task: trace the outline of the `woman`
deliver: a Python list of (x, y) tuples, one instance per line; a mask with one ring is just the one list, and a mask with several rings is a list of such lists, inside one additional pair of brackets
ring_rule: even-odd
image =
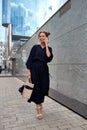
[(26, 63), (26, 66), (28, 70), (28, 77), (31, 77), (31, 79), (35, 86), (32, 94), (30, 99), (27, 101), (29, 102), (33, 101), (36, 105), (37, 113), (37, 119), (42, 119), (42, 103), (44, 102), (44, 98), (47, 94), (48, 96), (49, 86), (49, 69), (47, 65), (47, 63), (51, 61), (53, 57), (52, 50), (52, 48), (50, 47), (48, 47), (48, 36), (51, 34), (48, 32), (42, 31), (40, 32), (39, 32), (38, 36), (40, 43), (40, 45), (34, 45), (31, 50), (30, 53), (30, 54)]

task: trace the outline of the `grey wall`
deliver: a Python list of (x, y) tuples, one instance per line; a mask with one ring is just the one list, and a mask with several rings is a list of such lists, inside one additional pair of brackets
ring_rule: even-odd
[(60, 11), (65, 7), (68, 2), (57, 12), (33, 35), (30, 39), (18, 52), (20, 54), (17, 65), (17, 73), (21, 75), (26, 75), (27, 71), (23, 62), (21, 58), (22, 49), (25, 49), (27, 53), (27, 58), (31, 48), (34, 44), (38, 44), (38, 40), (37, 36), (39, 31), (42, 30), (46, 30), (51, 32), (51, 34), (49, 38), (50, 41), (49, 46), (53, 47), (53, 52), (54, 56), (53, 61), (49, 64), (50, 72), (50, 82), (50, 91), (49, 95), (54, 99), (73, 110), (86, 118), (87, 118), (87, 0), (71, 0), (71, 8), (61, 16), (60, 15)]

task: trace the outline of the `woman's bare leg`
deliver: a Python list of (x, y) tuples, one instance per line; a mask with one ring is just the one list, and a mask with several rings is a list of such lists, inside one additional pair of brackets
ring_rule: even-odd
[(35, 116), (39, 119), (42, 119), (42, 104), (36, 104), (37, 114), (37, 116)]

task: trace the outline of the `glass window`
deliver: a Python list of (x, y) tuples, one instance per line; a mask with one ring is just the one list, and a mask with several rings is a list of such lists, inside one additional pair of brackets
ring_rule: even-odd
[(13, 34), (16, 35), (30, 36), (37, 31), (37, 29), (43, 25), (59, 8), (66, 2), (69, 0), (42, 0), (44, 1), (40, 0), (2, 0), (2, 22), (3, 24), (10, 23), (13, 25)]

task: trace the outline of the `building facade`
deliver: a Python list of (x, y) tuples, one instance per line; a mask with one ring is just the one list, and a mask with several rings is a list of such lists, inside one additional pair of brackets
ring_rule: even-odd
[[(17, 5), (18, 2), (19, 4), (18, 0), (13, 1), (15, 0), (3, 0), (2, 3), (2, 25), (6, 27), (11, 23), (13, 28), (13, 35), (21, 35), (25, 36), (29, 34), (26, 33), (29, 28), (29, 27), (30, 26), (26, 25), (25, 20), (26, 14), (26, 10), (24, 10), (21, 4), (23, 3)], [(28, 0), (27, 1), (28, 3)]]
[(6, 43), (2, 42), (0, 42), (0, 66), (2, 66), (3, 68), (6, 58)]

